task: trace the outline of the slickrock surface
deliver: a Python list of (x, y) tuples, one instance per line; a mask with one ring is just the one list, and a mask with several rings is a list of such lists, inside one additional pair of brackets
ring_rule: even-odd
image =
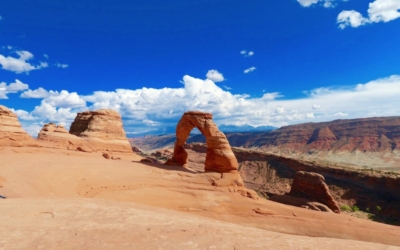
[(169, 250), (186, 249), (201, 250), (208, 249), (235, 250), (257, 249), (261, 250), (270, 249), (290, 250), (295, 249), (355, 249), (372, 250), (397, 249), (382, 244), (370, 243), (351, 240), (344, 240), (328, 238), (316, 238), (278, 233), (214, 220), (191, 215), (186, 213), (131, 203), (117, 202), (95, 199), (14, 199), (3, 202), (1, 210), (7, 212), (0, 214), (1, 223), (0, 228), (5, 230), (0, 235), (0, 240), (4, 249), (115, 249), (121, 250), (128, 249)]
[(8, 198), (0, 200), (0, 237), (1, 247), (11, 249), (160, 249), (269, 249), (399, 249), (388, 245), (400, 246), (400, 228), (351, 217), (345, 214), (323, 213), (310, 210), (281, 204), (263, 199), (255, 200), (244, 197), (226, 187), (210, 186), (214, 173), (199, 173), (180, 167), (168, 166), (156, 163), (146, 164), (139, 163), (140, 157), (134, 154), (114, 154), (122, 159), (119, 161), (105, 160), (100, 152), (92, 153), (44, 148), (20, 147), (2, 147), (0, 151), (1, 172), (0, 177), (0, 195)]
[(322, 203), (323, 204), (327, 205), (330, 209), (336, 213), (340, 213), (339, 207), (334, 199), (330, 193), (329, 188), (325, 183), (325, 179), (322, 175), (315, 173), (299, 171), (295, 174), (291, 188), (290, 195), (295, 196), (310, 198)]
[(91, 147), (97, 151), (102, 151), (106, 150), (116, 152), (124, 152), (129, 153), (133, 152), (131, 147), (127, 139), (124, 131), (121, 117), (117, 111), (105, 109), (94, 111), (86, 111), (78, 114), (74, 121), (71, 125), (69, 133), (89, 141)]
[(47, 147), (63, 149), (76, 150), (81, 147), (85, 148), (90, 148), (86, 141), (76, 136), (71, 134), (61, 125), (57, 125), (54, 123), (49, 123), (44, 125), (38, 135), (38, 141), (42, 143), (43, 145)]
[(12, 146), (16, 147), (27, 146), (38, 146), (32, 137), (22, 128), (20, 123), (16, 114), (11, 111), (11, 110), (4, 106), (0, 105), (0, 146)]
[(188, 155), (184, 147), (186, 141), (189, 136), (192, 129), (196, 128), (205, 136), (207, 147), (204, 171), (221, 173), (221, 178), (213, 180), (213, 185), (226, 187), (230, 186), (236, 191), (242, 194), (242, 195), (257, 199), (257, 195), (254, 191), (244, 188), (244, 183), (238, 171), (238, 163), (236, 158), (232, 151), (228, 141), (223, 133), (219, 131), (217, 125), (212, 120), (213, 117), (211, 113), (196, 111), (185, 112), (177, 125), (176, 132), (176, 139), (173, 157), (165, 164), (170, 165), (176, 164), (183, 166), (187, 165), (188, 161)]

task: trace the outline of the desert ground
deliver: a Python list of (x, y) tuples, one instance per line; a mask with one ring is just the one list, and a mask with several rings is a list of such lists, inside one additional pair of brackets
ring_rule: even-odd
[(2, 147), (0, 151), (1, 172), (0, 177), (0, 195), (5, 198), (0, 200), (0, 218), (2, 222), (0, 226), (0, 249), (216, 249), (393, 249), (400, 249), (400, 228), (339, 214), (319, 212), (285, 205), (262, 199), (254, 200), (240, 195), (227, 188), (214, 187), (209, 183), (215, 173), (205, 173), (187, 168), (168, 166), (156, 163), (140, 163), (141, 156), (133, 154), (115, 154), (122, 160), (107, 160), (98, 152), (88, 153), (56, 149), (28, 147)]

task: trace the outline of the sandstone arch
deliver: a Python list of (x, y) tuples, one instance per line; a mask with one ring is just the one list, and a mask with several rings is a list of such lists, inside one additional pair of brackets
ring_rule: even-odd
[[(196, 111), (190, 111), (185, 113), (177, 124), (176, 133), (176, 139), (173, 157), (166, 162), (167, 165), (175, 165), (186, 166), (188, 161), (188, 154), (185, 149), (184, 145), (192, 129), (197, 128), (206, 138), (207, 147), (205, 165), (205, 172), (213, 172), (214, 175), (208, 177), (212, 185), (218, 187), (228, 187), (228, 190), (232, 192), (236, 192), (244, 196), (254, 199), (258, 199), (257, 194), (252, 190), (245, 188), (243, 181), (238, 170), (238, 163), (236, 158), (225, 135), (221, 132), (212, 120), (213, 116), (211, 113)], [(221, 175), (215, 175), (215, 171)]]
[(218, 129), (217, 125), (212, 121), (213, 115), (209, 113), (197, 111), (189, 111), (184, 114), (178, 123), (176, 130), (176, 140), (174, 150), (173, 158), (168, 161), (168, 164), (174, 164), (185, 166), (188, 161), (188, 155), (183, 146), (185, 143), (192, 129), (197, 128), (206, 137), (207, 150), (205, 164), (205, 171), (210, 171), (214, 172), (225, 173), (238, 170), (238, 163), (236, 158), (232, 151), (226, 136), (220, 131)]

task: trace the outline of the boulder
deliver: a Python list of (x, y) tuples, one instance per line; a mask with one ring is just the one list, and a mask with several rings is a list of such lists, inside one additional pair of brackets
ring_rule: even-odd
[(300, 197), (308, 199), (319, 202), (324, 204), (334, 212), (336, 213), (340, 213), (340, 209), (338, 205), (330, 193), (329, 188), (325, 182), (325, 178), (319, 174), (310, 172), (298, 171), (295, 175), (291, 189), (290, 194), (291, 196)]
[(143, 152), (139, 147), (132, 145), (132, 151), (136, 153), (142, 154)]
[(0, 105), (0, 146), (12, 146), (16, 147), (27, 146), (38, 146), (34, 139), (22, 128), (20, 123), (16, 114), (11, 111), (11, 110), (4, 106)]

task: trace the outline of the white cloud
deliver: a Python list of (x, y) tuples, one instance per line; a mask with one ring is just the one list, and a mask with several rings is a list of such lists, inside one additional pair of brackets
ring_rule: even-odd
[(1, 21), (3, 19), (1, 15), (0, 18)]
[(14, 83), (10, 83), (8, 86), (5, 82), (1, 82), (0, 85), (0, 99), (8, 99), (8, 98), (7, 94), (12, 93), (17, 93), (24, 90), (28, 89), (29, 87), (28, 85), (16, 79)]
[[(200, 110), (213, 113), (216, 124), (227, 124), (238, 125), (249, 124), (255, 126), (267, 125), (280, 126), (311, 121), (316, 122), (333, 120), (339, 118), (349, 118), (398, 115), (400, 111), (400, 76), (393, 76), (372, 81), (367, 83), (344, 87), (338, 89), (330, 88), (320, 88), (309, 91), (302, 98), (292, 99), (282, 99), (282, 93), (265, 93), (260, 97), (254, 97), (244, 94), (234, 94), (216, 85), (213, 81), (200, 79), (185, 75), (183, 79), (183, 88), (145, 88), (133, 90), (125, 89), (118, 89), (114, 91), (97, 91), (89, 95), (84, 96), (66, 91), (42, 91), (43, 101), (32, 111), (18, 111), (24, 127), (44, 121), (52, 121), (58, 123), (70, 124), (78, 112), (88, 109), (110, 108), (119, 111), (123, 117), (127, 133), (145, 128), (160, 128), (167, 125), (174, 126), (185, 111), (192, 110)], [(38, 90), (24, 92), (34, 96), (33, 92)]]
[(348, 114), (341, 112), (337, 112), (339, 113), (335, 113), (334, 116), (348, 116)]
[(71, 108), (86, 107), (86, 101), (79, 96), (76, 92), (69, 93), (68, 91), (64, 90), (60, 91), (62, 92), (54, 92), (44, 99), (47, 103), (51, 105), (51, 106), (65, 108)]
[(314, 104), (312, 106), (313, 109), (319, 109), (322, 107), (320, 105)]
[(250, 57), (254, 55), (254, 52), (253, 51), (249, 51), (243, 50), (239, 53), (245, 57)]
[[(337, 0), (296, 0), (304, 7), (309, 7), (315, 4), (320, 3), (321, 3), (323, 7), (328, 8), (332, 8), (336, 6), (337, 5), (333, 2)], [(346, 0), (342, 0), (344, 1)]]
[(348, 26), (355, 27), (355, 28), (369, 23), (388, 22), (396, 19), (400, 17), (400, 0), (376, 0), (369, 4), (368, 13), (368, 17), (363, 17), (361, 13), (353, 10), (347, 11), (349, 10), (343, 11), (338, 15), (337, 20), (341, 29), (343, 29)]
[(251, 67), (249, 68), (244, 70), (244, 74), (245, 72), (246, 74), (251, 72), (257, 69), (255, 68), (257, 67)]
[(343, 29), (348, 26), (354, 27), (354, 28), (358, 27), (367, 23), (369, 23), (369, 21), (368, 19), (363, 17), (359, 12), (352, 10), (350, 11), (343, 11), (338, 15), (337, 20), (338, 23), (340, 28)]
[(60, 92), (56, 91), (51, 91), (53, 90), (48, 91), (40, 87), (41, 88), (39, 88), (35, 90), (28, 90), (22, 93), (20, 97), (25, 98), (38, 98), (42, 99), (47, 102), (46, 103), (51, 105), (55, 107), (68, 108), (73, 108), (86, 107), (86, 101), (79, 96), (76, 92), (69, 93), (68, 91), (64, 90)]
[(49, 56), (47, 54), (43, 54), (43, 57), (47, 59), (49, 59)]
[(48, 67), (48, 64), (45, 62), (41, 62), (37, 65), (33, 65), (26, 61), (28, 61), (34, 58), (33, 54), (28, 51), (17, 51), (15, 52), (19, 57), (20, 58), (16, 58), (9, 56), (5, 57), (5, 56), (0, 54), (0, 65), (2, 65), (2, 69), (10, 71), (17, 73), (28, 73), (29, 71), (36, 70)]
[(308, 7), (319, 2), (319, 0), (296, 0), (304, 7)]
[(224, 74), (222, 74), (216, 70), (212, 69), (211, 71), (210, 69), (206, 75), (207, 79), (211, 80), (215, 82), (221, 82), (225, 80), (224, 76), (222, 75)]
[(226, 85), (223, 85), (223, 87), (227, 90), (231, 90), (232, 88)]
[(20, 97), (25, 98), (45, 98), (49, 96), (50, 94), (51, 93), (41, 87), (35, 90), (28, 90), (23, 92), (20, 96)]
[(60, 68), (67, 68), (68, 66), (68, 64), (63, 64), (57, 63), (56, 66)]

